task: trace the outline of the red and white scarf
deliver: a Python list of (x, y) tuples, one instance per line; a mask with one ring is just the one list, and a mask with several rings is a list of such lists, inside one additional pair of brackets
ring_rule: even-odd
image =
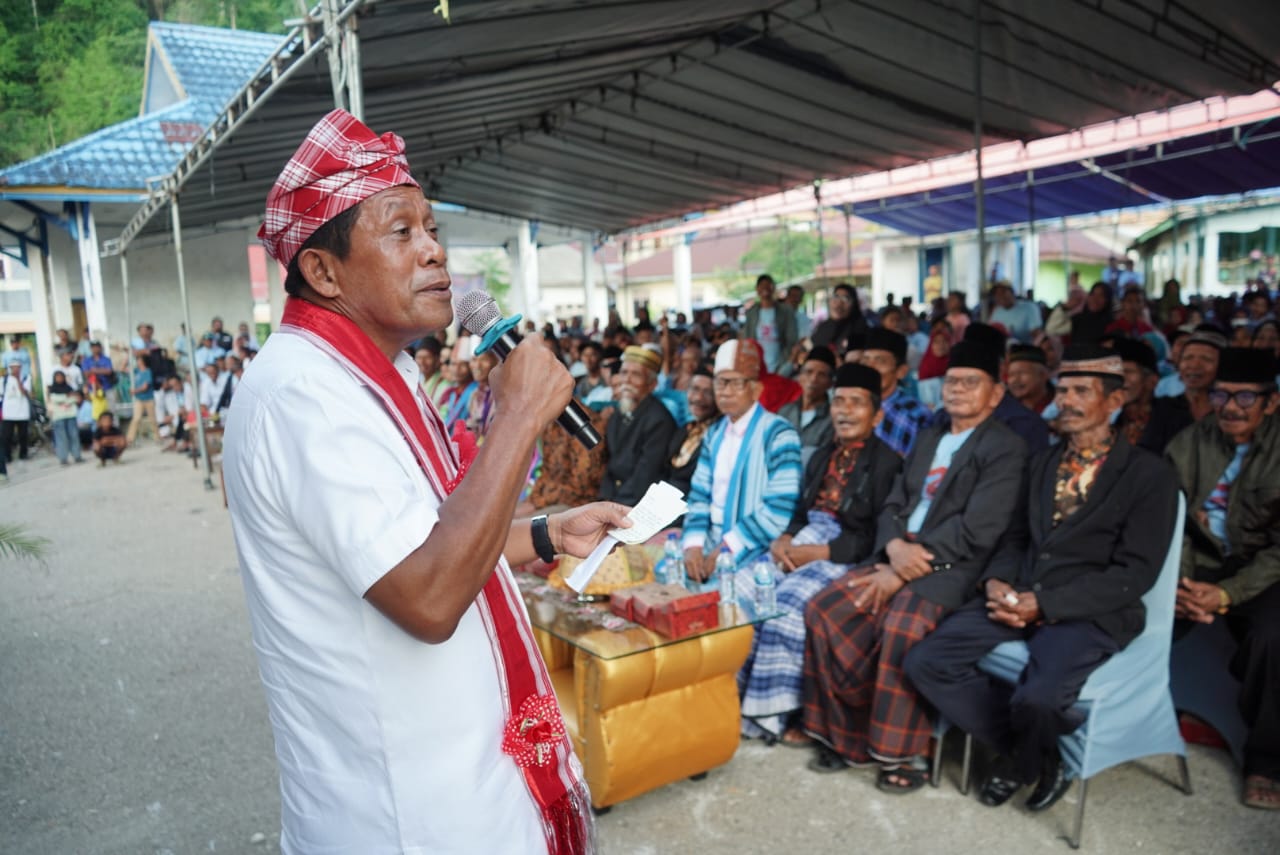
[[(589, 795), (572, 762), (572, 749), (545, 665), (537, 646), (519, 592), (507, 573), (495, 567), (476, 602), (488, 635), (497, 668), (507, 720), (501, 749), (519, 766), (528, 789), (540, 810), (550, 855), (578, 855), (593, 850)], [(343, 316), (298, 298), (288, 299), (279, 331), (304, 337), (371, 390), (396, 425), (442, 502), (459, 485), (477, 449), (472, 443), (461, 454), (448, 439), (442, 420), (419, 388), (412, 392), (394, 365), (355, 323)]]

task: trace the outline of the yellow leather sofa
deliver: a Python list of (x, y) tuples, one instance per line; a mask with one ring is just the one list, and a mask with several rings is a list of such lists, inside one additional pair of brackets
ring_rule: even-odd
[[(604, 808), (681, 779), (696, 775), (729, 761), (739, 744), (739, 702), (735, 677), (750, 651), (754, 627), (744, 626), (613, 659), (599, 658), (535, 628), (535, 633), (549, 668), (556, 694), (585, 773), (595, 808)], [(592, 646), (607, 650), (606, 632)]]

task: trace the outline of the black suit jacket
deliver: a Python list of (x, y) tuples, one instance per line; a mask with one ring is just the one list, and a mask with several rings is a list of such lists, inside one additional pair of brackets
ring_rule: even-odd
[[(838, 515), (841, 525), (841, 534), (829, 544), (831, 562), (850, 564), (863, 560), (871, 553), (876, 541), (877, 514), (886, 501), (902, 465), (902, 458), (885, 443), (873, 434), (860, 452), (842, 494)], [(814, 452), (806, 468), (803, 495), (786, 533), (795, 535), (807, 524), (807, 515), (817, 498), (831, 457), (838, 446), (836, 442), (829, 442)]]
[(1131, 445), (1120, 434), (1102, 467), (1084, 505), (1055, 529), (1052, 524), (1056, 474), (1066, 443), (1035, 456), (1030, 463), (1025, 500), (1000, 549), (982, 578), (1000, 578), (1022, 591), (1034, 591), (1046, 621), (1091, 620), (1123, 647), (1139, 634), (1145, 626), (1145, 610), (1140, 598), (1154, 585), (1168, 549), (1175, 522), (1178, 486), (1173, 468), (1156, 455)]
[[(951, 611), (972, 597), (977, 583), (1014, 515), (1015, 503), (1023, 490), (1026, 466), (1026, 444), (1015, 432), (993, 415), (979, 425), (955, 454), (915, 539), (934, 554), (934, 572), (907, 585), (913, 592)], [(921, 499), (925, 479), (944, 430), (933, 426), (920, 433), (879, 518), (876, 552), (886, 562), (885, 547), (893, 538), (906, 538), (909, 518)]]
[(608, 459), (600, 490), (601, 498), (629, 505), (638, 503), (650, 485), (660, 480), (666, 468), (667, 454), (671, 439), (677, 428), (674, 418), (657, 397), (649, 395), (637, 406), (629, 420), (619, 410), (610, 419), (606, 427), (606, 451)]

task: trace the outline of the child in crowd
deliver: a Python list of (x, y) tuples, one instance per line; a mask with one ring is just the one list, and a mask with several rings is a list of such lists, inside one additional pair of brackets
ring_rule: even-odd
[(96, 425), (96, 421), (93, 414), (93, 403), (85, 397), (83, 390), (77, 390), (72, 394), (77, 407), (76, 414), (76, 421), (79, 437), (79, 447), (83, 449), (92, 445), (93, 435)]
[(102, 413), (98, 419), (93, 441), (93, 449), (100, 462), (100, 466), (104, 466), (109, 459), (119, 463), (127, 445), (127, 440), (123, 432), (114, 424), (114, 414), (108, 410)]

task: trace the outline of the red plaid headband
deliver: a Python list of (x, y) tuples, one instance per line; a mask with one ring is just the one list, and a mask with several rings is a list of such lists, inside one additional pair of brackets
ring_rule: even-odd
[(336, 108), (314, 126), (282, 171), (268, 195), (265, 218), (258, 235), (273, 258), (287, 267), (307, 239), (323, 224), (382, 190), (401, 185), (419, 186), (410, 173), (402, 137), (390, 132), (379, 136), (348, 112)]

